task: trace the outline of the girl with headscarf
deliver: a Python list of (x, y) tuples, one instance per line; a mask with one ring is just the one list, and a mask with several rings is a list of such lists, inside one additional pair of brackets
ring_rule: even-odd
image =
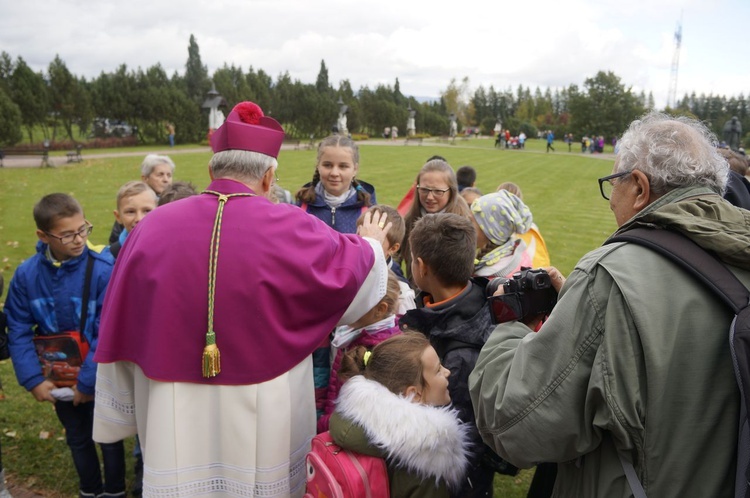
[(480, 197), (472, 203), (471, 210), (473, 215), (472, 220), (477, 231), (477, 246), (478, 252), (475, 264), (475, 275), (489, 278), (498, 277), (509, 277), (522, 267), (532, 267), (531, 257), (527, 254), (525, 241), (513, 236), (517, 233), (521, 234), (528, 231), (532, 225), (533, 218), (530, 210), (519, 198), (507, 191), (503, 190)]

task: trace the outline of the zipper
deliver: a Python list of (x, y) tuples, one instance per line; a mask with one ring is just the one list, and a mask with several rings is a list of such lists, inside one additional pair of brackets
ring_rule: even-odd
[(356, 469), (359, 473), (364, 485), (365, 494), (365, 498), (372, 498), (372, 495), (368, 477), (366, 472), (357, 459), (351, 452), (344, 450), (346, 454), (349, 458)]
[(336, 207), (332, 207), (331, 210), (332, 221), (331, 226), (334, 227), (335, 227), (335, 219)]

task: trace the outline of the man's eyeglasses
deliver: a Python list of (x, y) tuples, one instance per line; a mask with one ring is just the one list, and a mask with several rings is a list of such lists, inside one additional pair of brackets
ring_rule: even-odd
[(626, 171), (624, 172), (617, 173), (598, 179), (600, 190), (602, 196), (605, 200), (609, 200), (613, 189), (614, 183), (611, 181), (623, 177), (632, 173), (632, 171)]
[(59, 240), (62, 245), (66, 245), (73, 242), (77, 236), (83, 239), (87, 238), (91, 233), (93, 229), (93, 225), (86, 223), (88, 224), (76, 232), (72, 234), (68, 234), (63, 236), (59, 236), (52, 234), (48, 232), (44, 232), (45, 234), (58, 240)]
[(444, 196), (451, 188), (439, 189), (434, 189), (423, 187), (417, 186), (416, 188), (419, 195), (426, 197), (432, 194), (436, 199)]

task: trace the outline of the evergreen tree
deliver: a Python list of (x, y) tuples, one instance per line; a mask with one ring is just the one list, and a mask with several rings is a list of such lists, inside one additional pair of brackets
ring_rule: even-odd
[(11, 99), (4, 89), (0, 87), (0, 146), (7, 146), (16, 144), (22, 139), (21, 124), (22, 126), (21, 113), (19, 108)]

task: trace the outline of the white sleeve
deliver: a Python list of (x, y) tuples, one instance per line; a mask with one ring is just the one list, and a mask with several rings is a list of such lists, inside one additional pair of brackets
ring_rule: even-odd
[(383, 252), (381, 243), (369, 237), (363, 237), (371, 246), (375, 256), (373, 265), (363, 284), (358, 291), (352, 302), (340, 320), (337, 325), (346, 325), (354, 322), (360, 318), (378, 304), (386, 294), (389, 268)]
[(137, 434), (136, 425), (134, 399), (134, 364), (125, 360), (112, 363), (103, 363), (98, 365), (94, 414), (93, 439), (100, 443), (112, 443)]

